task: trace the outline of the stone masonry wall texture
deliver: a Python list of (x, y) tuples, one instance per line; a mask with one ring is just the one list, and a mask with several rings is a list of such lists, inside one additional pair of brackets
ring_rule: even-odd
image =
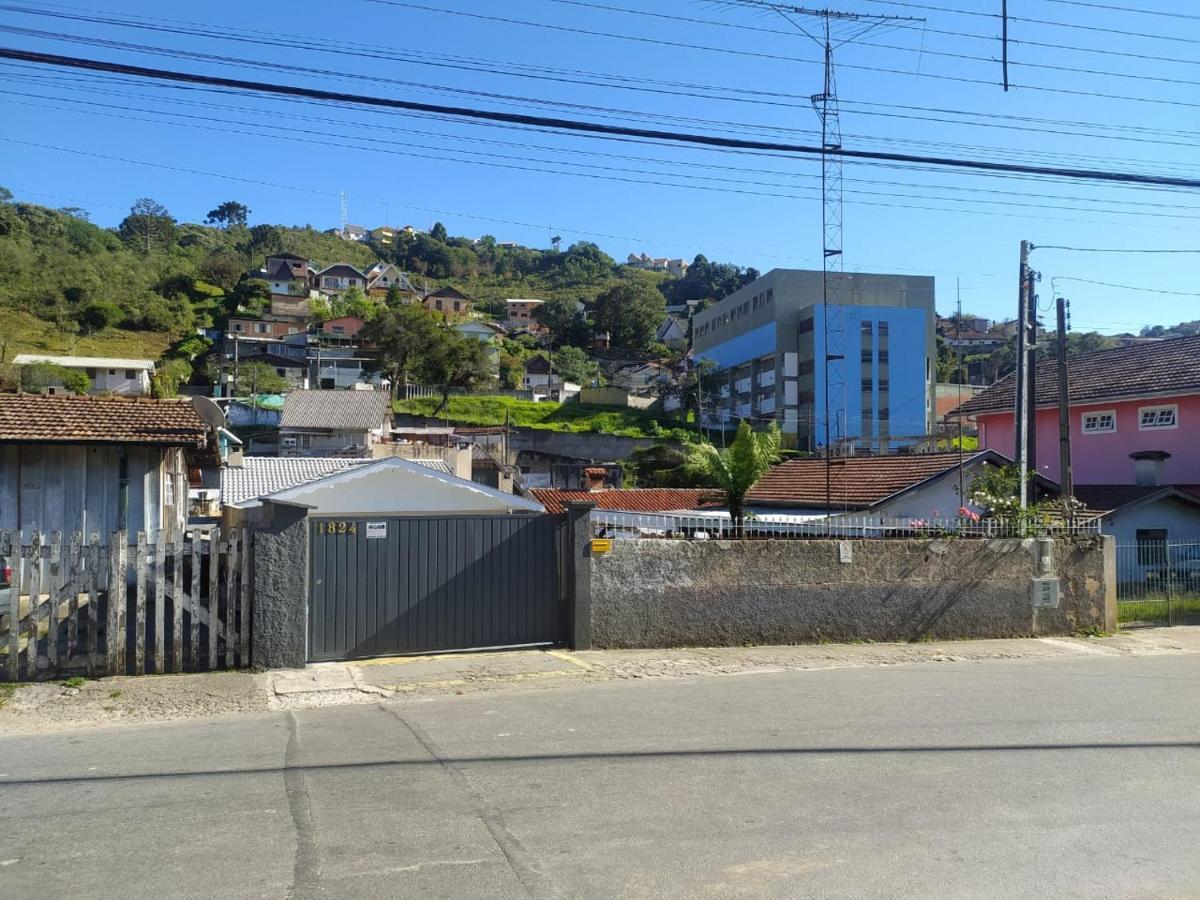
[(1050, 573), (1061, 578), (1058, 608), (1033, 608), (1031, 582), (1039, 573), (1037, 540), (851, 540), (852, 562), (840, 563), (839, 540), (804, 540), (727, 542), (696, 542), (652, 539), (617, 542), (611, 553), (591, 559), (592, 646), (614, 648), (801, 643), (827, 641), (905, 641), (1071, 634), (1086, 629), (1115, 629), (1115, 585), (1111, 576), (1112, 539), (1094, 537), (1054, 541)]

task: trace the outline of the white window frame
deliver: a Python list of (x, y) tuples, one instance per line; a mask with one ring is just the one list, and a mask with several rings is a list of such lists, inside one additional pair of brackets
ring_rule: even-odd
[[(1177, 404), (1165, 404), (1153, 406), (1142, 407), (1138, 408), (1138, 431), (1155, 430), (1153, 431), (1177, 429), (1179, 413)], [(1169, 411), (1171, 415), (1171, 424), (1146, 424), (1143, 417), (1148, 413), (1153, 413), (1156, 419), (1163, 413)]]
[[(1117, 430), (1117, 418), (1115, 409), (1105, 409), (1103, 410), (1092, 410), (1081, 412), (1081, 426), (1080, 430), (1082, 434), (1088, 435), (1093, 434), (1102, 434), (1115, 433)], [(1111, 416), (1112, 426), (1107, 428), (1088, 428), (1087, 421), (1090, 416)]]

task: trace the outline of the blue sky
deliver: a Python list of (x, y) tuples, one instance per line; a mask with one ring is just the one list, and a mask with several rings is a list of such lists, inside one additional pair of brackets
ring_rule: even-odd
[[(335, 227), (344, 189), (352, 223), (427, 226), (439, 219), (454, 233), (548, 246), (550, 238), (594, 240), (612, 255), (706, 256), (758, 267), (820, 267), (819, 161), (587, 138), (213, 91), (184, 90), (116, 78), (5, 64), (0, 92), (0, 182), (24, 200), (85, 207), (97, 223), (116, 224), (136, 197), (152, 196), (182, 219), (197, 220), (224, 199), (249, 204), (253, 221)], [(527, 0), (503, 5), (476, 0), (208, 3), (179, 7), (142, 0), (114, 0), (100, 13), (83, 5), (38, 4), (39, 10), (141, 23), (145, 28), (2, 11), (0, 44), (161, 67), (442, 103), (809, 144), (817, 142), (817, 119), (806, 99), (821, 86), (820, 48), (778, 14), (713, 0)], [(1197, 177), (1200, 130), (1200, 19), (1172, 0), (1136, 0), (1140, 15), (1067, 0), (1009, 0), (1013, 90), (1000, 89), (998, 0), (839, 0), (834, 9), (925, 18), (878, 27), (836, 50), (845, 147)], [(1200, 192), (981, 176), (870, 164), (847, 164), (843, 173), (846, 269), (935, 275), (940, 312), (952, 312), (959, 284), (964, 308), (993, 318), (1013, 315), (1019, 241), (1087, 248), (1200, 249)], [(1045, 309), (1057, 291), (1071, 298), (1075, 328), (1116, 332), (1200, 317), (1199, 254), (1079, 253), (1046, 249), (1033, 254)], [(148, 46), (96, 46), (31, 32)], [(209, 54), (222, 60), (163, 55), (150, 49)]]

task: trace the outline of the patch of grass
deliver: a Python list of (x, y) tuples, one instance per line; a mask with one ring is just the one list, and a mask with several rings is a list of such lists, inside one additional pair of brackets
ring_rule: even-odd
[[(563, 404), (527, 401), (503, 396), (451, 396), (447, 408), (438, 417), (458, 424), (487, 426), (504, 425), (506, 411), (513, 426), (517, 426), (573, 433), (597, 433), (636, 438), (652, 438), (685, 442), (695, 440), (695, 431), (670, 423), (664, 425), (653, 413), (570, 402)], [(419, 398), (396, 403), (396, 412), (431, 416), (438, 403), (437, 398)]]
[(0, 683), (0, 709), (2, 709), (8, 700), (12, 697), (16, 690), (20, 685), (9, 682)]
[(109, 696), (112, 699), (116, 699), (122, 696), (123, 691), (119, 690), (114, 690), (110, 691)]
[(1089, 626), (1085, 628), (1079, 629), (1075, 632), (1075, 637), (1107, 638), (1111, 637), (1113, 633), (1105, 630), (1097, 626)]
[(1118, 623), (1167, 621), (1169, 615), (1172, 620), (1177, 622), (1183, 618), (1200, 617), (1200, 594), (1192, 594), (1179, 596), (1162, 594), (1148, 594), (1141, 597), (1118, 601)]
[(98, 356), (126, 358), (159, 359), (172, 343), (172, 335), (165, 333), (106, 329), (99, 333), (74, 337), (61, 332), (51, 323), (20, 310), (0, 309), (0, 332), (7, 340), (6, 363), (19, 353), (41, 353), (61, 355)]
[(88, 681), (84, 676), (73, 676), (63, 680), (64, 687), (71, 688), (80, 688)]

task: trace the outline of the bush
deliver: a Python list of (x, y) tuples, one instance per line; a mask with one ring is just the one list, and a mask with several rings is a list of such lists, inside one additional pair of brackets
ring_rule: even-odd
[(91, 387), (91, 381), (85, 373), (48, 362), (38, 362), (23, 366), (20, 377), (22, 390), (31, 393), (40, 393), (50, 387), (61, 386), (76, 394), (87, 394)]
[(124, 317), (122, 310), (114, 304), (106, 301), (95, 301), (90, 303), (82, 310), (81, 319), (86, 331), (95, 332), (117, 325)]

